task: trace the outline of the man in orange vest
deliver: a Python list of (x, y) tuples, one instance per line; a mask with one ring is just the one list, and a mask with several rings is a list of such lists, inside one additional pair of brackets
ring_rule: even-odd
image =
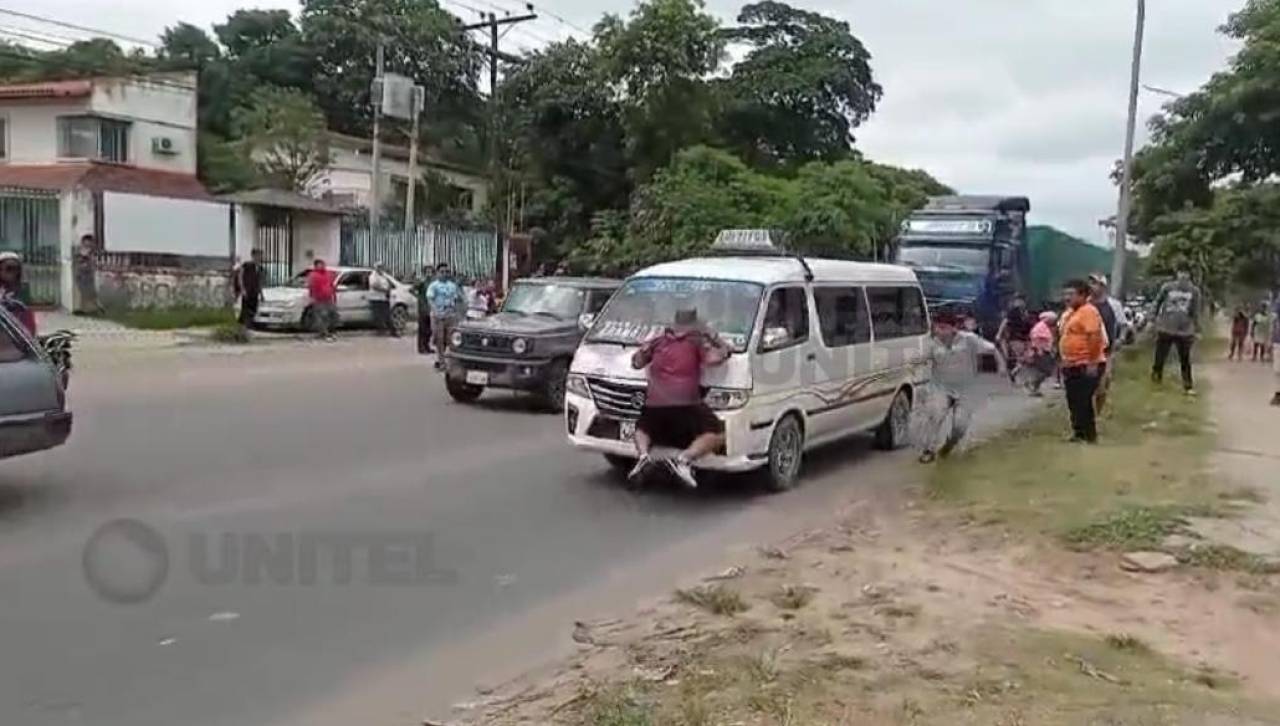
[(1083, 280), (1071, 280), (1064, 285), (1063, 298), (1066, 308), (1060, 324), (1060, 358), (1062, 375), (1072, 426), (1072, 441), (1097, 443), (1096, 415), (1094, 397), (1106, 366), (1106, 335), (1102, 319), (1098, 311), (1089, 301), (1091, 287)]

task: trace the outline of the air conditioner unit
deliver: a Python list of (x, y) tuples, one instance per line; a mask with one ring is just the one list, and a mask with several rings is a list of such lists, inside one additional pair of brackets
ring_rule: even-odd
[(167, 137), (159, 136), (152, 139), (152, 152), (159, 155), (178, 155), (179, 149), (173, 138)]

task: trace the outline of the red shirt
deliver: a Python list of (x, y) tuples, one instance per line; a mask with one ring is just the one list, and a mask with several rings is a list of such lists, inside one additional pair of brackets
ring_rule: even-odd
[(667, 407), (695, 405), (702, 401), (701, 376), (704, 364), (714, 364), (723, 359), (719, 350), (710, 349), (709, 342), (698, 332), (678, 333), (669, 330), (644, 345), (642, 351), (648, 352), (648, 387), (646, 397), (646, 407)]
[(327, 269), (314, 269), (308, 274), (307, 285), (310, 297), (315, 303), (331, 303), (336, 302), (336, 273)]

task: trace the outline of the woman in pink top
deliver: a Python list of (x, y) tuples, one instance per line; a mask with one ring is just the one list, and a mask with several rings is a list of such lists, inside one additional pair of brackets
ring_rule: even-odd
[(1030, 372), (1028, 383), (1028, 389), (1031, 395), (1037, 397), (1042, 395), (1040, 388), (1044, 381), (1053, 374), (1056, 364), (1054, 356), (1055, 344), (1055, 332), (1057, 316), (1053, 311), (1045, 311), (1040, 314), (1039, 319), (1030, 332), (1030, 364), (1026, 367)]

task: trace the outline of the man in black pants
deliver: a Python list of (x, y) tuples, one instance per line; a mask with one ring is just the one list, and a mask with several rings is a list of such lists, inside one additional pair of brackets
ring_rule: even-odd
[(1192, 370), (1191, 351), (1194, 342), (1199, 333), (1199, 310), (1201, 302), (1199, 289), (1191, 282), (1189, 272), (1184, 269), (1178, 271), (1175, 280), (1165, 283), (1157, 296), (1155, 316), (1157, 337), (1152, 375), (1153, 382), (1162, 383), (1164, 369), (1171, 347), (1176, 348), (1178, 354), (1184, 391), (1188, 395), (1195, 395)]
[(413, 286), (412, 290), (417, 300), (418, 311), (417, 352), (422, 355), (430, 354), (433, 350), (431, 342), (432, 338), (432, 332), (429, 300), (426, 293), (429, 285), (434, 277), (434, 272), (431, 265), (423, 265), (421, 277)]
[(1098, 310), (1089, 300), (1089, 285), (1082, 280), (1073, 280), (1066, 283), (1063, 295), (1065, 306), (1061, 327), (1060, 343), (1061, 369), (1072, 428), (1072, 441), (1088, 443), (1097, 443), (1095, 395), (1106, 364), (1104, 324)]
[(251, 253), (251, 258), (238, 268), (235, 283), (240, 295), (240, 310), (238, 319), (240, 326), (246, 330), (251, 328), (258, 311), (262, 295), (262, 250), (254, 249)]

